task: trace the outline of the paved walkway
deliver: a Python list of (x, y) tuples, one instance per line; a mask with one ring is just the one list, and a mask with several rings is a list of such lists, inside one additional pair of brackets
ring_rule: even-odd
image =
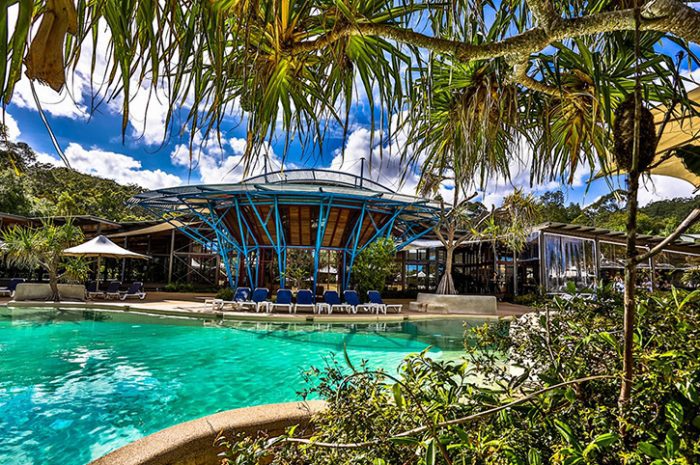
[[(161, 293), (153, 292), (148, 294), (146, 300), (131, 299), (126, 301), (101, 299), (85, 302), (61, 302), (60, 306), (66, 308), (94, 308), (108, 310), (119, 310), (129, 312), (209, 319), (251, 320), (258, 321), (293, 321), (342, 322), (350, 321), (361, 322), (443, 319), (491, 319), (518, 316), (533, 310), (532, 308), (519, 305), (499, 302), (496, 315), (473, 315), (417, 312), (408, 310), (409, 299), (387, 299), (387, 303), (403, 303), (403, 312), (399, 314), (393, 313), (376, 315), (367, 313), (349, 314), (343, 313), (325, 314), (301, 313), (293, 314), (278, 312), (270, 314), (264, 313), (229, 311), (216, 311), (204, 304), (205, 299), (212, 298), (213, 294), (191, 293)], [(47, 307), (58, 306), (53, 303), (25, 302), (11, 302), (10, 306), (23, 307)], [(7, 305), (10, 298), (0, 298), (0, 305)]]

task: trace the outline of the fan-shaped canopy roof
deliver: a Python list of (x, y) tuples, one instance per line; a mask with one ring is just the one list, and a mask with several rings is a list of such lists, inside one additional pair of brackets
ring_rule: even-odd
[(82, 244), (64, 250), (63, 254), (67, 256), (101, 257), (106, 258), (125, 258), (148, 259), (148, 256), (133, 252), (123, 248), (114, 243), (105, 236), (100, 235)]

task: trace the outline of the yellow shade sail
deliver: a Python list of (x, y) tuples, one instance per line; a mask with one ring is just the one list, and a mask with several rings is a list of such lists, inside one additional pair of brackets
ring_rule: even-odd
[[(667, 122), (657, 146), (657, 155), (652, 165), (651, 174), (668, 176), (684, 180), (692, 184), (696, 189), (700, 187), (700, 115), (695, 115), (672, 116)], [(659, 128), (666, 116), (666, 107), (661, 107), (653, 110), (655, 122)], [(688, 98), (700, 105), (700, 87), (688, 92)]]

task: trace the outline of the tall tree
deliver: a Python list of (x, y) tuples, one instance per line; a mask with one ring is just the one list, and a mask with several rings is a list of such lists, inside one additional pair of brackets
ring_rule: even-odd
[[(52, 296), (51, 300), (60, 301), (58, 283), (62, 276), (61, 270), (65, 268), (67, 258), (63, 256), (63, 250), (77, 244), (82, 241), (83, 237), (81, 230), (70, 223), (56, 225), (50, 222), (46, 222), (40, 227), (31, 227), (15, 226), (2, 232), (3, 247), (2, 253), (10, 265), (31, 269), (41, 267), (48, 273)], [(78, 268), (84, 268), (84, 263), (81, 267), (71, 266), (67, 267), (72, 274)], [(75, 261), (72, 265), (76, 265)]]

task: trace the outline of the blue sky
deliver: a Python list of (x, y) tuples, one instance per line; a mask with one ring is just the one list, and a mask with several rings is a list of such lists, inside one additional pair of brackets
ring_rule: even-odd
[[(164, 107), (152, 99), (148, 113), (144, 115), (146, 106), (145, 91), (132, 100), (132, 113), (124, 142), (121, 133), (121, 113), (117, 102), (104, 103), (91, 113), (88, 109), (91, 99), (88, 74), (79, 67), (77, 72), (61, 95), (41, 85), (36, 85), (40, 100), (60, 145), (77, 170), (127, 183), (135, 183), (149, 189), (184, 184), (234, 182), (241, 179), (242, 169), (238, 162), (244, 147), (244, 126), (233, 118), (224, 123), (223, 146), (207, 141), (199, 141), (198, 157), (191, 167), (187, 148), (188, 135), (173, 134), (163, 142)], [(370, 127), (366, 102), (359, 89), (358, 102), (354, 107), (350, 134), (345, 142), (336, 136), (325, 141), (323, 155), (301, 157), (299, 143), (292, 143), (285, 161), (287, 168), (308, 167), (331, 168), (359, 174), (360, 158), (372, 158), (369, 177), (408, 193), (414, 193), (416, 178), (411, 176), (400, 186), (401, 165), (391, 158), (378, 159), (378, 150), (370, 151)], [(6, 120), (12, 137), (30, 144), (39, 155), (40, 161), (60, 163), (36, 109), (26, 77), (18, 86), (12, 102), (7, 109)], [(488, 204), (496, 203), (515, 186), (538, 193), (562, 188), (570, 201), (588, 204), (609, 190), (607, 183), (599, 180), (587, 187), (587, 170), (580, 170), (572, 187), (552, 183), (530, 187), (527, 167), (513, 167), (513, 183), (497, 182), (481, 198)], [(654, 177), (639, 196), (643, 204), (655, 199), (692, 195), (692, 186), (683, 182), (663, 177)], [(283, 153), (284, 141), (280, 140), (269, 147), (274, 167), (279, 167), (279, 159)], [(395, 149), (406, 142), (399, 137), (393, 144)], [(338, 155), (344, 142), (346, 147), (344, 160)], [(528, 154), (519, 154), (526, 159)]]

